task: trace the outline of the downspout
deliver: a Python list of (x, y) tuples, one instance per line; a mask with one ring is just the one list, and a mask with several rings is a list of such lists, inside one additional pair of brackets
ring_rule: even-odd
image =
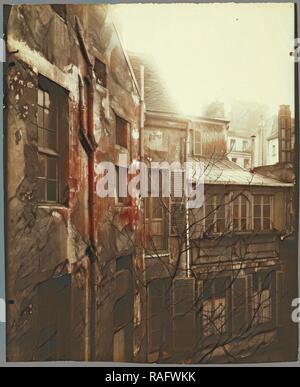
[(143, 151), (143, 135), (145, 116), (145, 111), (144, 92), (144, 67), (142, 64), (140, 67), (140, 128), (139, 145), (140, 157), (142, 161), (144, 156)]
[(255, 140), (256, 136), (254, 135), (252, 135), (251, 138), (251, 171), (254, 167), (255, 162), (254, 164), (255, 151)]
[[(190, 245), (190, 234), (189, 213), (189, 207), (188, 198), (186, 192), (185, 193), (185, 202), (186, 232), (186, 277), (189, 278), (191, 277), (191, 264)], [(187, 163), (189, 154), (190, 134), (190, 120), (187, 125), (187, 129), (185, 145), (185, 164), (186, 162)], [(186, 174), (185, 179), (189, 178), (188, 177), (186, 172)], [(186, 168), (187, 168), (187, 164), (186, 164)]]

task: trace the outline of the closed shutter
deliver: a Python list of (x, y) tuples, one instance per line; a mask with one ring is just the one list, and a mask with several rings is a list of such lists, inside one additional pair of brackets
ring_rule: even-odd
[(170, 313), (171, 308), (170, 299), (170, 281), (167, 279), (158, 279), (150, 282), (148, 286), (148, 336), (149, 352), (162, 351), (167, 348), (170, 341)]
[(245, 331), (247, 324), (247, 295), (246, 288), (247, 284), (246, 282), (246, 278), (236, 278), (233, 283), (233, 311), (232, 309), (233, 334), (239, 334)]
[(170, 234), (174, 236), (175, 235), (183, 236), (185, 231), (186, 219), (186, 213), (184, 195), (184, 172), (180, 170), (176, 171), (172, 171), (170, 175), (171, 198), (170, 211)]
[(284, 303), (284, 276), (283, 272), (277, 272), (276, 275), (276, 287), (277, 293), (276, 291), (277, 305), (277, 326), (282, 326), (283, 324), (283, 317), (285, 312), (283, 307)]
[(247, 325), (250, 329), (253, 325), (253, 310), (252, 312), (253, 303), (252, 299), (253, 295), (253, 290), (252, 275), (248, 275), (246, 279), (247, 285)]
[(193, 347), (196, 341), (195, 332), (195, 281), (192, 277), (191, 279), (175, 279), (173, 285), (173, 309), (174, 313), (173, 320), (173, 335), (174, 351), (180, 351), (193, 350)]

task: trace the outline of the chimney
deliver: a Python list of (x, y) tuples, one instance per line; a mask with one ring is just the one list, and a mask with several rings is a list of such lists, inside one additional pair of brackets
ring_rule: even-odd
[(251, 137), (251, 169), (253, 169), (255, 165), (254, 159), (255, 157), (255, 141), (256, 137), (257, 136), (253, 135)]

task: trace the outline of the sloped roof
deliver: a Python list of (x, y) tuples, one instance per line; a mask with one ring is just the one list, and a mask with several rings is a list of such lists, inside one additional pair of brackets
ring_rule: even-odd
[(144, 54), (140, 54), (128, 52), (131, 64), (136, 78), (140, 86), (140, 66), (143, 65), (144, 67), (144, 81), (145, 101), (147, 111), (166, 112), (171, 113), (180, 113), (180, 109), (176, 105), (170, 96), (167, 86), (165, 82), (160, 75), (158, 67), (153, 59), (148, 55)]
[[(267, 177), (257, 173), (252, 173), (249, 171), (240, 167), (235, 163), (226, 159), (213, 160), (203, 159), (198, 159), (195, 158), (188, 160), (191, 161), (197, 162), (202, 161), (204, 164), (204, 184), (222, 184), (220, 185), (228, 184), (232, 185), (255, 186), (283, 187), (290, 187), (294, 185), (290, 183), (285, 183), (280, 181), (273, 178)], [(196, 182), (196, 176), (195, 179)]]

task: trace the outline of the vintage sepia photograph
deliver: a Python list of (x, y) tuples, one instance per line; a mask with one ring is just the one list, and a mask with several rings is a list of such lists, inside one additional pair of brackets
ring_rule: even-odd
[(300, 55), (297, 51), (297, 6), (291, 3), (205, 3), (57, 4), (18, 3), (4, 5), (3, 24), (6, 55), (3, 74), (3, 103), (5, 246), (6, 362), (105, 362), (137, 364), (236, 364), (296, 362), (298, 358), (298, 265), (299, 133), (297, 67)]

